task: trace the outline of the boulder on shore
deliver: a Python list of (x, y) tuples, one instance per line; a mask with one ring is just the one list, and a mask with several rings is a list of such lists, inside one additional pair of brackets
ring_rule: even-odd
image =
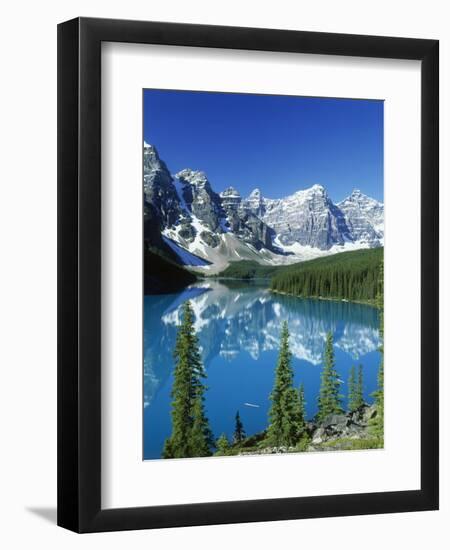
[(376, 414), (376, 409), (374, 405), (364, 405), (357, 410), (344, 414), (331, 414), (326, 417), (320, 422), (311, 422), (307, 424), (311, 435), (311, 443), (308, 450), (320, 450), (315, 448), (315, 446), (328, 442), (336, 441), (340, 439), (362, 439), (370, 437), (369, 430), (369, 422)]

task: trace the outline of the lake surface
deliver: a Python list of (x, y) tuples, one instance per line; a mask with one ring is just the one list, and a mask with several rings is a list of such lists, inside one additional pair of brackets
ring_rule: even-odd
[(175, 344), (177, 328), (181, 320), (181, 304), (190, 299), (196, 316), (195, 325), (202, 349), (202, 356), (207, 372), (206, 410), (215, 438), (224, 433), (231, 439), (234, 429), (235, 414), (238, 409), (248, 436), (267, 427), (267, 416), (270, 403), (268, 398), (273, 386), (282, 321), (288, 322), (296, 387), (304, 382), (308, 419), (316, 413), (324, 343), (327, 332), (333, 332), (337, 372), (343, 381), (342, 393), (346, 395), (349, 372), (352, 365), (363, 365), (365, 399), (370, 403), (374, 400), (369, 396), (376, 388), (376, 379), (380, 359), (379, 348), (378, 313), (374, 307), (346, 302), (306, 299), (273, 294), (262, 284), (236, 281), (198, 283), (177, 294), (144, 296), (144, 459), (160, 458), (164, 442), (171, 432), (171, 390), (174, 364), (172, 353)]

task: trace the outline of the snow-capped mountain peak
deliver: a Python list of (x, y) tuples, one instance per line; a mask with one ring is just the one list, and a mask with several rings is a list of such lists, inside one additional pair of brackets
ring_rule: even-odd
[(358, 189), (354, 189), (350, 195), (346, 198), (337, 204), (339, 206), (344, 205), (349, 202), (362, 204), (373, 205), (383, 205), (378, 201), (370, 197), (363, 193)]
[(322, 199), (327, 199), (328, 195), (326, 189), (322, 185), (318, 184), (314, 184), (314, 185), (306, 189), (301, 189), (293, 193), (290, 197), (286, 197), (284, 200), (291, 198), (294, 200), (309, 200), (315, 197)]
[(311, 247), (326, 251), (336, 245), (343, 245), (348, 241), (352, 241), (351, 236), (342, 213), (330, 199), (323, 185), (316, 184), (309, 188), (298, 191), (287, 197), (280, 199), (264, 199), (264, 212), (261, 218), (269, 227), (273, 228), (277, 236), (276, 243), (284, 252), (293, 252), (292, 246), (297, 245)]
[(264, 203), (264, 199), (261, 192), (259, 188), (255, 188), (250, 194), (243, 202), (244, 207), (250, 212), (254, 215), (262, 219), (265, 209)]
[(344, 214), (347, 223), (355, 239), (370, 246), (379, 246), (383, 244), (384, 240), (384, 207), (382, 203), (364, 194), (358, 189), (354, 189), (349, 196), (336, 205)]
[[(271, 199), (264, 197), (260, 189), (256, 187), (245, 199), (235, 187), (229, 186), (219, 194), (215, 192), (205, 172), (188, 168), (172, 175), (154, 147), (144, 141), (144, 209), (147, 225), (154, 232), (156, 223), (161, 234), (179, 247), (212, 263), (210, 270), (223, 268), (231, 261), (250, 259), (265, 263), (282, 263), (298, 261), (345, 250), (381, 246), (384, 238), (384, 205), (356, 189), (343, 201), (334, 204), (323, 184), (315, 184), (306, 189), (301, 189), (284, 198)], [(151, 215), (152, 223), (147, 223)]]
[(248, 197), (248, 199), (260, 199), (262, 196), (261, 191), (259, 188), (255, 188), (250, 194)]
[(184, 169), (178, 173), (174, 176), (185, 184), (189, 184), (198, 187), (205, 187), (209, 182), (205, 172), (189, 169)]
[(220, 193), (220, 195), (222, 198), (226, 197), (241, 198), (241, 196), (240, 194), (234, 187), (230, 186), (229, 187), (224, 190), (224, 191)]
[(312, 193), (315, 193), (326, 194), (326, 190), (324, 186), (320, 184), (315, 184), (305, 191)]

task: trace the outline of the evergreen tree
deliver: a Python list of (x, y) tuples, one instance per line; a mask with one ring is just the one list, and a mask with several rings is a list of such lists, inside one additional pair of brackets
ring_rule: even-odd
[(360, 364), (358, 368), (358, 376), (355, 394), (355, 403), (357, 410), (365, 404), (364, 399), (364, 395), (363, 372), (363, 366)]
[(269, 426), (267, 432), (267, 443), (276, 446), (294, 446), (301, 435), (300, 411), (300, 407), (298, 394), (293, 387), (294, 374), (291, 363), (291, 353), (289, 347), (289, 333), (287, 324), (285, 321), (282, 327), (280, 349), (275, 375), (275, 382), (273, 390), (270, 396), (272, 403), (269, 413)]
[(162, 454), (162, 458), (174, 458), (174, 451), (172, 446), (172, 442), (171, 438), (167, 438), (164, 443), (163, 451)]
[(218, 439), (216, 442), (216, 448), (217, 450), (215, 454), (218, 456), (225, 456), (229, 453), (230, 449), (230, 445), (228, 440), (225, 434), (222, 434)]
[(203, 380), (206, 375), (201, 359), (198, 340), (194, 328), (194, 315), (191, 305), (188, 300), (183, 306), (182, 322), (178, 330), (174, 355), (176, 363), (174, 371), (174, 380), (171, 393), (172, 399), (172, 433), (170, 437), (165, 443), (163, 454), (163, 458), (177, 458), (195, 456), (205, 456), (210, 453), (211, 435), (203, 404), (205, 387)]
[(298, 393), (292, 385), (283, 393), (281, 400), (281, 406), (283, 411), (282, 426), (282, 445), (289, 446), (295, 446), (302, 434), (303, 428), (300, 417), (300, 406)]
[(379, 311), (379, 328), (381, 343), (379, 350), (381, 355), (380, 364), (377, 379), (377, 389), (373, 394), (376, 410), (376, 416), (371, 420), (370, 425), (372, 433), (380, 442), (380, 446), (383, 446), (384, 436), (384, 348), (383, 344), (384, 336), (384, 270), (383, 259), (379, 268), (377, 303)]
[(352, 365), (350, 371), (348, 382), (348, 408), (349, 412), (353, 411), (355, 410), (354, 406), (355, 400), (356, 376), (355, 369), (354, 365)]
[(306, 402), (305, 397), (304, 384), (302, 383), (299, 388), (299, 393), (298, 391), (299, 399), (299, 421), (302, 428), (302, 432), (306, 430)]
[(246, 435), (242, 421), (241, 422), (239, 411), (236, 412), (235, 421), (235, 429), (233, 438), (233, 442), (238, 444), (242, 442)]
[(350, 412), (354, 411), (358, 409), (364, 405), (363, 390), (363, 370), (362, 365), (359, 365), (358, 370), (358, 375), (356, 375), (356, 371), (354, 366), (351, 367), (349, 379), (348, 396), (348, 409)]
[(203, 457), (211, 455), (210, 447), (213, 445), (213, 438), (204, 409), (203, 396), (199, 395), (195, 399), (192, 411), (192, 416), (193, 418), (191, 431), (189, 441), (189, 456), (194, 457)]
[(370, 425), (372, 434), (380, 440), (381, 446), (384, 438), (384, 364), (383, 359), (381, 359), (377, 378), (377, 390), (372, 393), (376, 409), (376, 416), (370, 421)]
[(338, 375), (335, 369), (335, 362), (333, 346), (333, 337), (331, 331), (327, 334), (324, 355), (324, 365), (322, 370), (320, 391), (318, 401), (318, 419), (321, 421), (330, 414), (339, 414), (343, 412), (341, 404), (341, 396), (339, 392), (341, 383), (339, 380)]

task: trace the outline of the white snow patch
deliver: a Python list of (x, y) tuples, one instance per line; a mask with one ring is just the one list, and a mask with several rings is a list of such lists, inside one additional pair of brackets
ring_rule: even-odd
[(176, 253), (184, 265), (191, 266), (189, 265), (201, 267), (205, 265), (205, 261), (201, 258), (194, 255), (169, 238), (163, 235), (163, 239), (166, 244)]

